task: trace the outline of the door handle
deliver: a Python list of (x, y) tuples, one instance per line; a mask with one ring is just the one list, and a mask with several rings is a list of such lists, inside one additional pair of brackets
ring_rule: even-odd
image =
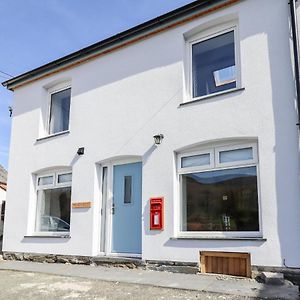
[(111, 209), (111, 214), (115, 214), (115, 205), (113, 202)]

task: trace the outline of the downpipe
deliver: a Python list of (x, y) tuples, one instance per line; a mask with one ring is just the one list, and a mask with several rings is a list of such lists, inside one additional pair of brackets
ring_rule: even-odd
[(300, 80), (300, 76), (299, 55), (299, 49), (298, 28), (298, 24), (296, 12), (296, 2), (299, 0), (290, 0), (289, 5), (290, 5), (291, 25), (292, 32), (293, 48), (293, 53), (295, 74), (296, 92), (297, 105), (298, 123), (296, 124), (300, 130)]

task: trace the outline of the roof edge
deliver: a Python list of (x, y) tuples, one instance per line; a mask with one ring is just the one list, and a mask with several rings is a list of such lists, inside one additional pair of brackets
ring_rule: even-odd
[(5, 190), (3, 191), (7, 191), (7, 183), (3, 182), (0, 182), (0, 189)]
[(3, 86), (12, 91), (17, 88), (50, 75), (73, 67), (86, 61), (108, 53), (149, 37), (153, 35), (191, 21), (191, 16), (193, 18), (201, 16), (234, 4), (242, 0), (198, 0), (193, 2), (136, 26), (96, 43), (60, 58), (51, 62), (2, 82)]

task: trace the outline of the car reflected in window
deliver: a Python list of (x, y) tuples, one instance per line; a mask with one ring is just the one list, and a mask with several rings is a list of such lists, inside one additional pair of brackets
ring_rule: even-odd
[(55, 231), (53, 232), (60, 231), (64, 231), (68, 232), (70, 230), (70, 226), (68, 223), (61, 219), (57, 217), (51, 216), (42, 216), (41, 225), (41, 231)]

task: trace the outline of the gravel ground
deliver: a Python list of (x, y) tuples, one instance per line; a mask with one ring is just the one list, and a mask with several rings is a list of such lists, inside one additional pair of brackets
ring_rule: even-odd
[(45, 299), (49, 300), (68, 299), (97, 299), (101, 300), (112, 299), (131, 299), (135, 300), (150, 299), (218, 299), (226, 300), (233, 299), (250, 299), (250, 298), (199, 292), (155, 287), (133, 284), (127, 284), (116, 282), (108, 282), (97, 280), (93, 280), (71, 277), (58, 276), (36, 273), (32, 273), (9, 271), (4, 271), (0, 270), (0, 299), (10, 300)]

